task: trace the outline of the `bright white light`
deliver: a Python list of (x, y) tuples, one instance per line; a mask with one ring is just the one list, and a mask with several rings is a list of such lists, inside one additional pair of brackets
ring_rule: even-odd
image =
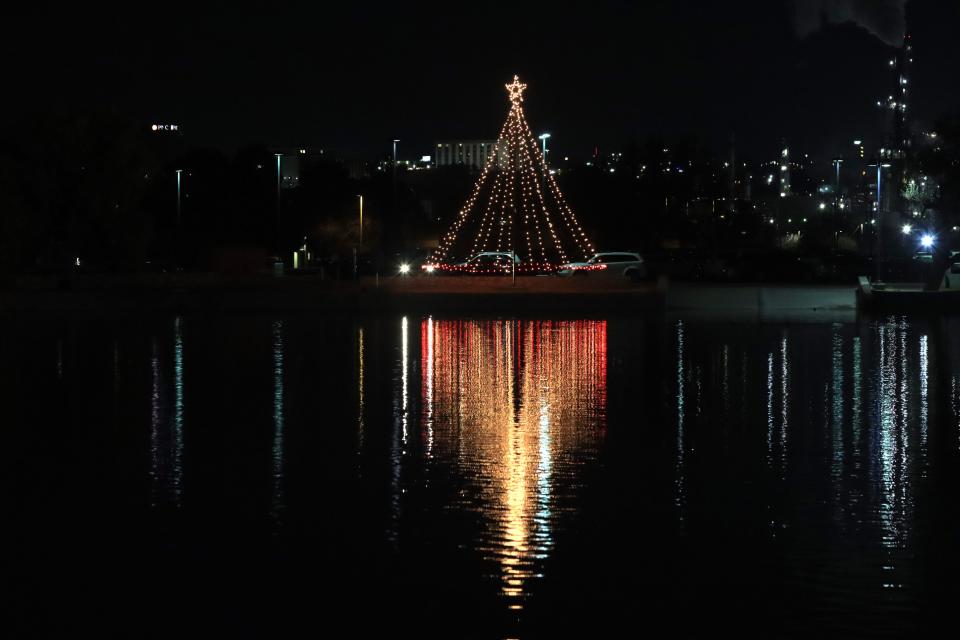
[(912, 226), (909, 224), (904, 224), (901, 229), (903, 234), (910, 234), (912, 230)]
[(921, 238), (921, 247), (928, 249), (932, 247), (934, 243), (934, 237), (929, 234), (924, 234)]
[(435, 269), (435, 266), (431, 264), (432, 265), (427, 265), (426, 268), (427, 273), (433, 273)]
[(410, 271), (410, 265), (406, 263), (404, 263), (399, 266), (399, 272), (402, 274), (408, 274)]
[(826, 204), (822, 202), (819, 205), (819, 209), (822, 210), (826, 209)]

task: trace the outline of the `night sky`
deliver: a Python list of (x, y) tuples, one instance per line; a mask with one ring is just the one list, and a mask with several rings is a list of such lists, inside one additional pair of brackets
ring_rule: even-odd
[[(440, 138), (493, 138), (508, 111), (504, 84), (517, 72), (529, 86), (525, 107), (534, 132), (551, 131), (553, 152), (586, 158), (596, 144), (609, 151), (651, 134), (693, 136), (720, 153), (733, 131), (742, 152), (767, 159), (785, 136), (797, 150), (830, 155), (845, 151), (852, 137), (868, 138), (879, 127), (875, 99), (892, 92), (888, 44), (850, 21), (819, 28), (809, 20), (825, 11), (841, 21), (857, 12), (865, 1), (808, 2), (800, 25), (793, 6), (784, 1), (679, 2), (548, 4), (518, 8), (519, 3), (397, 3), (385, 8), (363, 2), (346, 9), (285, 9), (250, 17), (225, 11), (217, 15), (193, 15), (188, 8), (163, 5), (151, 16), (87, 13), (6, 17), (0, 38), (6, 86), (15, 88), (0, 107), (7, 125), (33, 110), (79, 111), (110, 110), (145, 122), (179, 122), (191, 146), (214, 146), (229, 152), (245, 144), (322, 147), (357, 157), (388, 153), (392, 138), (400, 138), (400, 157), (420, 157)], [(905, 7), (915, 55), (912, 114), (921, 124), (960, 106), (960, 38), (960, 2), (910, 0)]]

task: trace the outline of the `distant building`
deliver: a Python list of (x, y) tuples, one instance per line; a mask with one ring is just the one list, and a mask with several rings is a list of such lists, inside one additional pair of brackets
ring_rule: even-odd
[[(476, 170), (481, 170), (496, 150), (496, 140), (462, 140), (460, 141), (444, 141), (436, 143), (434, 158), (435, 167), (460, 165), (469, 167)], [(503, 165), (505, 152), (501, 149), (498, 164)]]

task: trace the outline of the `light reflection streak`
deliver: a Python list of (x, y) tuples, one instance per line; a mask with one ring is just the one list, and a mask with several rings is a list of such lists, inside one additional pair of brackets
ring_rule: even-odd
[(557, 490), (558, 483), (576, 483), (579, 466), (595, 457), (605, 418), (606, 387), (606, 323), (601, 321), (548, 322), (530, 321), (463, 321), (426, 319), (421, 322), (421, 389), (423, 409), (420, 420), (424, 443), (430, 443), (439, 466), (452, 465), (471, 488), (460, 493), (457, 508), (478, 511), (489, 531), (479, 537), (478, 550), (498, 567), (496, 575), (508, 610), (521, 611), (530, 593), (529, 583), (542, 575), (541, 563), (553, 549), (556, 519), (573, 511), (568, 495)]
[(150, 473), (151, 481), (152, 506), (157, 506), (161, 480), (161, 469), (162, 461), (161, 456), (160, 433), (161, 426), (160, 409), (161, 404), (160, 395), (161, 391), (160, 374), (159, 349), (157, 338), (152, 339), (151, 366), (151, 422), (150, 441), (151, 469)]
[(862, 454), (861, 450), (862, 438), (862, 351), (861, 340), (859, 336), (855, 336), (853, 342), (853, 388), (852, 411), (852, 427), (854, 439), (854, 455), (858, 471)]
[(929, 365), (928, 336), (923, 334), (920, 338), (919, 356), (920, 412), (919, 418), (920, 422), (920, 455), (924, 464), (921, 470), (921, 477), (926, 477), (926, 459), (928, 423), (929, 413), (928, 391), (929, 389)]
[(409, 345), (409, 334), (408, 319), (405, 315), (402, 319), (402, 352), (401, 356), (402, 378), (402, 393), (401, 397), (402, 401), (401, 411), (402, 421), (402, 441), (404, 446), (407, 446), (408, 434), (408, 414), (409, 410), (408, 403), (409, 402), (408, 393), (409, 382), (408, 377)]
[(844, 458), (843, 428), (844, 408), (844, 377), (843, 342), (839, 325), (834, 325), (832, 340), (831, 396), (831, 427), (832, 437), (831, 441), (832, 459), (831, 474), (835, 483), (839, 482), (843, 474)]
[(677, 351), (676, 355), (677, 365), (677, 432), (676, 491), (675, 503), (679, 511), (679, 522), (683, 525), (683, 507), (685, 500), (684, 471), (684, 435), (685, 409), (684, 332), (683, 320), (678, 320), (676, 334)]
[(956, 376), (951, 376), (951, 406), (955, 423), (954, 426), (956, 433), (955, 438), (957, 438), (957, 448), (960, 449), (960, 391), (960, 387)]
[(362, 450), (364, 443), (365, 433), (365, 355), (364, 330), (362, 326), (357, 326), (357, 339), (356, 343), (358, 368), (357, 371), (357, 421), (358, 443), (358, 453)]
[(767, 457), (768, 465), (772, 465), (773, 447), (774, 417), (774, 354), (770, 351), (767, 358)]
[(893, 317), (878, 326), (879, 356), (878, 407), (879, 441), (878, 464), (880, 497), (878, 506), (879, 516), (883, 529), (881, 543), (888, 549), (901, 548), (906, 542), (906, 529), (910, 513), (909, 481), (907, 477), (907, 408), (909, 396), (906, 380), (907, 353), (906, 348), (906, 324), (899, 322)]
[(174, 320), (173, 371), (173, 415), (170, 417), (170, 408), (165, 396), (160, 344), (157, 338), (153, 338), (150, 363), (151, 375), (151, 415), (150, 448), (151, 505), (155, 507), (169, 503), (178, 508), (181, 504), (183, 489), (184, 406), (184, 370), (182, 318), (178, 316)]
[(272, 325), (273, 412), (272, 474), (272, 496), (271, 515), (274, 520), (279, 520), (284, 505), (284, 421), (284, 324), (282, 320), (275, 320)]
[(434, 384), (434, 322), (432, 317), (428, 317), (422, 325), (422, 340), (426, 345), (426, 353), (421, 364), (425, 385), (424, 393), (425, 409), (426, 455), (428, 459), (432, 457), (433, 446), (434, 408), (433, 400), (434, 394), (433, 388)]
[(174, 475), (173, 480), (173, 488), (175, 503), (179, 506), (182, 493), (182, 463), (184, 428), (184, 373), (182, 323), (182, 317), (176, 316), (174, 323), (174, 374), (175, 406), (173, 427), (174, 435), (173, 466)]
[(781, 398), (782, 408), (781, 413), (782, 417), (781, 430), (781, 446), (784, 457), (783, 461), (785, 465), (785, 454), (787, 446), (788, 428), (789, 392), (789, 380), (788, 345), (787, 336), (784, 335), (781, 342)]
[(401, 343), (399, 369), (400, 385), (398, 391), (399, 397), (394, 397), (394, 409), (395, 423), (391, 445), (390, 461), (391, 465), (391, 524), (386, 536), (394, 544), (398, 544), (402, 502), (401, 494), (405, 492), (401, 485), (403, 459), (407, 452), (409, 392), (408, 366), (409, 350), (409, 322), (407, 317), (403, 316), (401, 320)]

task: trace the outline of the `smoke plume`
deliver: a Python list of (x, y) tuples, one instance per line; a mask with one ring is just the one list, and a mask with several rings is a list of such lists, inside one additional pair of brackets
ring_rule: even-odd
[(795, 0), (795, 22), (798, 34), (802, 37), (816, 31), (826, 25), (848, 23), (857, 24), (888, 44), (895, 46), (902, 45), (905, 33), (905, 6), (908, 0)]

